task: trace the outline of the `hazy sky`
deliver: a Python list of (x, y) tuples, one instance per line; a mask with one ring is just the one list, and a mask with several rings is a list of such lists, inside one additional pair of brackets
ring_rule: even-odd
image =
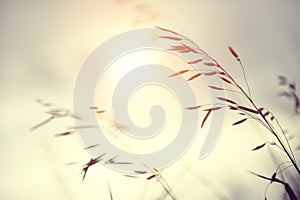
[[(297, 130), (299, 117), (290, 115), (293, 106), (276, 97), (278, 91), (276, 75), (281, 74), (300, 85), (300, 54), (300, 26), (299, 19), (300, 2), (295, 0), (281, 1), (277, 0), (253, 1), (205, 1), (199, 0), (177, 1), (166, 0), (158, 1), (126, 0), (98, 1), (33, 1), (1, 0), (0, 5), (0, 77), (1, 103), (0, 160), (1, 166), (0, 199), (20, 200), (25, 199), (89, 200), (109, 199), (107, 180), (110, 181), (116, 199), (156, 199), (163, 190), (154, 182), (127, 179), (102, 166), (96, 167), (90, 171), (85, 182), (81, 182), (80, 172), (82, 164), (89, 160), (89, 155), (83, 151), (79, 139), (75, 136), (64, 138), (52, 138), (54, 134), (73, 124), (71, 120), (61, 120), (48, 125), (33, 133), (29, 132), (29, 128), (46, 117), (43, 113), (43, 109), (35, 101), (36, 97), (63, 107), (72, 108), (73, 87), (78, 73), (83, 62), (93, 50), (104, 41), (112, 36), (135, 28), (161, 26), (175, 30), (189, 37), (202, 46), (236, 76), (241, 78), (241, 71), (227, 49), (229, 45), (234, 47), (243, 60), (254, 98), (259, 104), (267, 106), (279, 114), (284, 125)], [(232, 199), (255, 199), (262, 198), (266, 182), (250, 175), (246, 171), (251, 170), (271, 175), (275, 166), (261, 160), (268, 157), (266, 152), (254, 153), (249, 150), (265, 140), (266, 136), (261, 128), (257, 128), (253, 123), (235, 128), (230, 127), (232, 116), (228, 115), (220, 141), (212, 154), (203, 161), (197, 161), (198, 146), (193, 147), (189, 156), (164, 171), (165, 175), (171, 184), (178, 199), (217, 199), (211, 190), (222, 191)], [(281, 188), (275, 187), (270, 192), (274, 197)], [(80, 161), (77, 165), (65, 166), (65, 163)], [(204, 136), (198, 138), (200, 145)], [(215, 189), (206, 180), (216, 185)]]

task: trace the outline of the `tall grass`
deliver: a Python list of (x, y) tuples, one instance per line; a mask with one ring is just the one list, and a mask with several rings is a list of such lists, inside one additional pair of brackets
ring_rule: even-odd
[[(252, 97), (251, 91), (247, 80), (244, 66), (240, 57), (236, 51), (230, 46), (229, 51), (241, 68), (244, 82), (243, 85), (238, 81), (214, 58), (203, 49), (200, 48), (185, 36), (171, 30), (159, 27), (155, 27), (164, 33), (159, 39), (172, 40), (179, 44), (172, 46), (167, 50), (176, 52), (181, 54), (190, 53), (197, 55), (200, 58), (187, 62), (187, 66), (194, 65), (202, 65), (207, 68), (196, 70), (184, 69), (170, 75), (168, 78), (179, 76), (184, 76), (188, 82), (192, 81), (203, 76), (210, 76), (221, 80), (223, 85), (207, 85), (212, 90), (222, 90), (228, 93), (240, 94), (246, 102), (241, 104), (240, 99), (232, 99), (225, 97), (217, 97), (217, 104), (213, 105), (196, 105), (185, 108), (192, 111), (200, 109), (206, 114), (201, 122), (201, 127), (204, 127), (207, 121), (213, 112), (222, 109), (226, 109), (241, 118), (237, 121), (233, 122), (231, 126), (238, 126), (251, 120), (256, 122), (259, 125), (265, 128), (266, 132), (270, 134), (274, 140), (261, 143), (252, 149), (252, 151), (258, 151), (268, 146), (279, 149), (285, 156), (285, 160), (280, 162), (273, 173), (270, 177), (253, 172), (250, 173), (269, 182), (265, 190), (265, 199), (267, 199), (267, 192), (270, 185), (277, 183), (283, 186), (285, 193), (282, 198), (285, 199), (296, 200), (300, 198), (299, 182), (300, 172), (293, 148), (286, 134), (277, 117), (268, 108), (259, 106)], [(150, 169), (146, 172), (135, 171), (136, 175), (132, 175), (122, 174), (129, 178), (144, 178), (146, 182), (155, 179), (155, 182), (161, 186), (165, 193), (159, 197), (163, 199), (167, 196), (173, 200), (177, 199), (166, 179), (162, 175), (162, 170)], [(58, 118), (70, 117), (80, 119), (80, 116), (75, 116), (71, 110), (54, 108), (52, 104), (37, 100), (46, 109), (45, 113), (50, 116), (41, 122), (33, 126), (30, 130), (34, 131), (44, 125)], [(289, 82), (287, 78), (283, 76), (279, 76), (279, 83), (283, 90), (279, 96), (288, 98), (294, 105), (294, 112), (299, 114), (299, 98), (296, 92), (296, 85)], [(104, 161), (105, 153), (95, 158), (92, 158), (82, 166), (82, 179), (85, 179), (89, 168), (103, 161), (108, 164), (132, 164), (130, 163), (116, 161), (116, 156)], [(79, 127), (73, 126), (62, 132), (54, 135), (56, 137), (62, 137), (74, 134), (78, 129), (87, 128), (94, 128), (93, 125), (88, 124), (84, 126)], [(109, 122), (117, 129), (120, 127), (102, 115), (106, 111), (95, 106), (91, 106), (89, 109), (94, 110), (96, 114), (100, 115), (101, 119)], [(112, 200), (114, 196), (109, 182), (108, 187), (110, 198)], [(101, 144), (94, 144), (84, 149), (95, 148)], [(277, 152), (271, 150), (270, 154), (274, 154)], [(275, 156), (274, 160), (279, 156)]]
[[(295, 180), (299, 180), (300, 172), (293, 150), (284, 130), (276, 116), (267, 108), (259, 106), (252, 97), (249, 85), (247, 80), (244, 66), (240, 57), (236, 51), (231, 47), (228, 48), (231, 54), (241, 67), (244, 81), (246, 87), (243, 87), (218, 61), (208, 54), (205, 50), (200, 48), (185, 36), (164, 28), (156, 27), (168, 35), (159, 36), (161, 38), (171, 40), (178, 42), (178, 45), (172, 46), (169, 50), (182, 54), (187, 53), (197, 54), (199, 58), (193, 61), (188, 62), (189, 65), (201, 64), (207, 67), (211, 67), (211, 70), (201, 71), (201, 67), (198, 67), (199, 71), (195, 72), (189, 69), (185, 69), (171, 75), (170, 77), (181, 75), (187, 76), (187, 81), (191, 81), (202, 76), (214, 76), (222, 81), (224, 85), (208, 85), (209, 88), (213, 90), (223, 90), (227, 92), (236, 93), (240, 94), (246, 100), (247, 104), (240, 103), (238, 99), (236, 100), (221, 97), (217, 97), (218, 103), (214, 105), (206, 106), (208, 105), (194, 105), (196, 106), (185, 108), (190, 110), (199, 109), (206, 113), (205, 117), (203, 118), (201, 127), (203, 127), (212, 112), (221, 109), (227, 109), (241, 117), (241, 119), (231, 124), (234, 126), (239, 125), (247, 121), (252, 120), (264, 127), (268, 133), (274, 137), (274, 141), (270, 142), (265, 142), (252, 149), (253, 152), (263, 148), (267, 145), (271, 145), (277, 147), (285, 154), (287, 161), (282, 163), (290, 163), (293, 168), (297, 173)], [(281, 163), (271, 177), (264, 176), (253, 172), (250, 172), (258, 177), (269, 181), (269, 184), (278, 183), (284, 187), (289, 199), (294, 200), (298, 198), (290, 185), (284, 178), (280, 179), (278, 175), (283, 174), (286, 169), (281, 169)], [(296, 85), (293, 83), (288, 83), (287, 78), (283, 76), (279, 76), (280, 81), (280, 85), (287, 86), (285, 91), (280, 93), (280, 96), (285, 96), (294, 101), (294, 107), (295, 113), (299, 113), (299, 98), (296, 93)]]

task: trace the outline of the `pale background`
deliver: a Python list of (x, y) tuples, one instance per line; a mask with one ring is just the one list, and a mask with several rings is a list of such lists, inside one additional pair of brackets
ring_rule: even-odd
[[(226, 48), (232, 45), (240, 54), (244, 62), (254, 98), (260, 105), (267, 106), (277, 114), (285, 127), (290, 127), (299, 134), (299, 116), (292, 115), (292, 105), (276, 96), (279, 91), (276, 76), (280, 74), (288, 76), (290, 80), (300, 84), (299, 74), (300, 70), (299, 50), (300, 44), (300, 25), (298, 21), (299, 16), (300, 2), (295, 0), (281, 1), (277, 0), (267, 1), (173, 1), (169, 0), (157, 1), (122, 0), (104, 1), (2, 1), (0, 3), (0, 68), (1, 109), (0, 155), (1, 170), (0, 175), (0, 199), (7, 200), (36, 199), (79, 200), (109, 199), (107, 180), (111, 185), (115, 199), (158, 199), (163, 190), (154, 180), (144, 181), (145, 177), (140, 179), (128, 179), (100, 165), (92, 168), (88, 173), (86, 181), (81, 181), (80, 171), (83, 164), (89, 160), (89, 156), (83, 149), (77, 137), (53, 138), (53, 133), (57, 133), (72, 124), (72, 120), (59, 120), (33, 132), (28, 132), (31, 126), (44, 119), (43, 109), (35, 101), (37, 97), (63, 107), (72, 108), (72, 96), (74, 84), (81, 65), (93, 49), (111, 36), (134, 28), (159, 26), (171, 28), (188, 36), (203, 46), (235, 75), (240, 76), (241, 71)], [(217, 194), (221, 193), (231, 199), (262, 199), (266, 182), (248, 174), (247, 169), (271, 176), (275, 168), (266, 151), (251, 152), (252, 148), (264, 142), (267, 136), (263, 130), (252, 123), (238, 127), (231, 128), (232, 116), (228, 115), (222, 137), (212, 154), (204, 160), (197, 160), (197, 145), (192, 148), (192, 153), (163, 172), (178, 199), (218, 199)], [(270, 199), (278, 199), (282, 187), (274, 186), (269, 191)], [(79, 164), (69, 166), (65, 164), (78, 160)], [(295, 137), (293, 144), (297, 146), (299, 138)]]

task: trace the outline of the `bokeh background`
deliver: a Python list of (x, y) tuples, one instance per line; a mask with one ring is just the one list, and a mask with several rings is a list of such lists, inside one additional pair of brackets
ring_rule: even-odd
[[(72, 108), (73, 90), (77, 75), (83, 62), (96, 47), (111, 36), (134, 28), (159, 26), (170, 28), (186, 35), (201, 45), (241, 81), (241, 71), (228, 51), (228, 45), (233, 46), (243, 60), (254, 99), (260, 105), (268, 107), (276, 114), (284, 126), (296, 135), (292, 142), (296, 149), (299, 144), (299, 116), (294, 115), (292, 103), (276, 96), (279, 91), (277, 75), (284, 75), (299, 85), (300, 63), (299, 57), (300, 37), (300, 24), (298, 23), (300, 2), (295, 0), (281, 1), (277, 0), (255, 1), (204, 1), (200, 0), (176, 1), (167, 0), (159, 1), (125, 0), (99, 1), (16, 1), (0, 0), (0, 77), (1, 103), (0, 161), (1, 165), (0, 198), (4, 200), (37, 199), (77, 200), (88, 199), (109, 199), (108, 183), (109, 181), (115, 199), (162, 199), (163, 189), (153, 180), (146, 181), (144, 177), (137, 179), (130, 179), (101, 165), (91, 168), (84, 183), (80, 174), (82, 166), (90, 157), (83, 149), (78, 137), (74, 136), (53, 139), (53, 134), (58, 132), (73, 124), (72, 119), (60, 119), (33, 132), (29, 131), (30, 127), (46, 118), (42, 108), (36, 101), (37, 97), (60, 107)], [(277, 167), (270, 157), (267, 149), (257, 152), (251, 152), (252, 148), (272, 138), (260, 127), (252, 122), (238, 127), (231, 127), (231, 121), (237, 118), (228, 114), (224, 124), (223, 134), (213, 152), (203, 160), (197, 160), (199, 146), (204, 136), (200, 135), (193, 145), (189, 154), (171, 166), (163, 170), (163, 174), (178, 199), (262, 199), (267, 182), (249, 174), (247, 169), (270, 176)], [(268, 192), (269, 199), (281, 199), (282, 186), (273, 185)], [(67, 165), (73, 162), (77, 164)]]

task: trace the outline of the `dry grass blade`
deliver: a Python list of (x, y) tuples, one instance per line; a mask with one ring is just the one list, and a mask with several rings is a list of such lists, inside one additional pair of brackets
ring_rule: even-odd
[(154, 26), (157, 28), (163, 31), (172, 33), (176, 35), (177, 35), (179, 34), (171, 30), (157, 26)]
[(154, 179), (152, 178), (156, 177), (156, 174), (154, 174), (152, 175), (148, 177), (147, 176), (147, 180)]
[(256, 110), (243, 106), (237, 106), (237, 108), (242, 110), (256, 114), (258, 114), (260, 113)]
[(204, 75), (209, 76), (215, 75), (219, 72), (213, 71), (212, 72), (208, 72), (204, 73)]
[(95, 106), (90, 106), (89, 108), (93, 110), (97, 110), (99, 108)]
[(33, 131), (50, 122), (55, 118), (52, 116), (47, 119), (41, 122), (36, 125), (35, 125), (29, 129), (31, 130), (29, 131)]
[(186, 47), (181, 45), (177, 45), (179, 46), (170, 46), (172, 47), (167, 50), (176, 51), (181, 51), (186, 50)]
[(81, 129), (85, 129), (96, 128), (96, 126), (94, 125), (85, 125), (81, 126), (72, 126), (67, 129), (71, 129), (74, 130)]
[(236, 105), (238, 104), (234, 101), (227, 98), (219, 97), (216, 98), (219, 99), (219, 100), (227, 102), (232, 104)]
[(187, 50), (189, 50), (189, 52), (198, 53), (195, 49), (189, 46), (184, 43), (181, 42), (179, 43), (186, 47)]
[(203, 59), (196, 59), (196, 60), (188, 62), (186, 63), (191, 64), (195, 64), (203, 61)]
[(209, 88), (217, 90), (224, 90), (224, 88), (213, 86), (208, 86)]
[(180, 53), (187, 53), (191, 52), (196, 53), (196, 51), (192, 48), (184, 44), (177, 46), (170, 46), (172, 47), (167, 50), (174, 51), (178, 51)]
[(232, 110), (237, 110), (239, 109), (233, 106), (230, 106), (229, 104), (229, 109)]
[(70, 162), (65, 164), (65, 166), (69, 166), (77, 164), (79, 162), (75, 161), (77, 162)]
[(212, 111), (215, 111), (221, 109), (223, 107), (214, 107), (212, 108), (205, 109), (202, 111), (210, 111), (208, 110)]
[(105, 110), (100, 110), (96, 111), (96, 113), (100, 114), (106, 112)]
[(229, 49), (231, 53), (237, 60), (238, 61), (240, 61), (240, 59), (238, 55), (233, 49), (233, 48), (229, 46)]
[(218, 64), (214, 63), (204, 63), (204, 65), (209, 66), (218, 66)]
[(233, 126), (238, 125), (246, 121), (248, 118), (244, 118), (244, 119), (238, 121), (232, 124)]
[(98, 110), (100, 109), (96, 106), (92, 106), (88, 108), (92, 109), (90, 110), (95, 110), (96, 113), (100, 114), (106, 112), (105, 110)]
[(66, 136), (70, 135), (74, 133), (74, 131), (66, 131), (66, 132), (55, 134), (54, 137), (57, 137)]
[(263, 116), (266, 117), (271, 113), (268, 111), (264, 113)]
[(188, 110), (193, 110), (198, 109), (202, 107), (201, 105), (197, 106), (190, 107), (184, 108)]
[(267, 144), (265, 143), (264, 143), (260, 145), (255, 147), (255, 148), (252, 149), (252, 151), (254, 151), (258, 150), (262, 148)]
[(109, 182), (107, 183), (110, 197), (110, 200), (113, 200), (113, 197), (111, 189)]
[(225, 82), (229, 84), (232, 84), (231, 81), (230, 81), (227, 79), (223, 77), (220, 78)]
[(159, 38), (168, 39), (178, 41), (182, 40), (182, 38), (169, 36), (159, 36)]
[(122, 165), (127, 165), (134, 164), (132, 162), (120, 161), (110, 160), (112, 161), (105, 163), (108, 164)]
[(94, 159), (90, 159), (90, 161), (84, 165), (84, 166), (81, 173), (83, 173), (83, 177), (82, 180), (84, 180), (88, 171), (89, 168), (94, 165), (100, 162), (103, 156), (107, 154), (105, 153), (102, 154), (96, 158)]
[(180, 75), (190, 71), (191, 70), (182, 70), (173, 74), (169, 75), (169, 77), (172, 77)]
[(96, 145), (91, 145), (87, 147), (84, 148), (85, 150), (97, 147), (101, 144), (94, 144)]
[(124, 174), (123, 176), (131, 178), (138, 178), (140, 177), (136, 176)]
[(202, 129), (209, 116), (211, 112), (211, 110), (208, 110), (202, 122), (201, 127)]
[(135, 171), (135, 173), (140, 174), (146, 174), (148, 172), (146, 171)]
[(187, 81), (190, 81), (202, 75), (203, 74), (199, 73), (197, 74), (196, 74), (190, 77)]

